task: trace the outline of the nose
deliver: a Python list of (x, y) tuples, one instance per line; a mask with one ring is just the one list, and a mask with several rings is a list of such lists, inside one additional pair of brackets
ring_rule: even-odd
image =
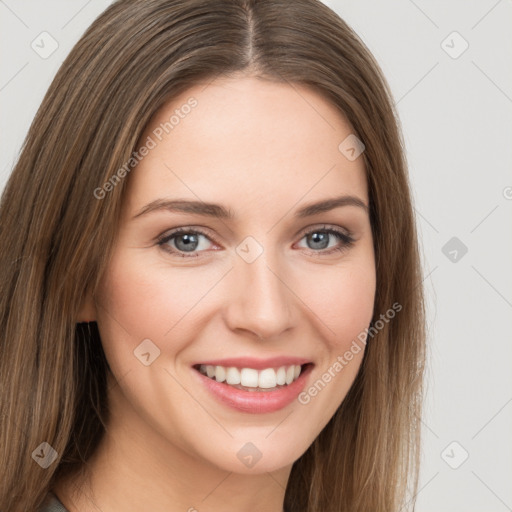
[(232, 331), (248, 331), (263, 339), (279, 338), (286, 331), (296, 326), (299, 314), (296, 302), (298, 298), (293, 294), (291, 283), (287, 282), (286, 272), (279, 272), (274, 260), (271, 267), (265, 252), (250, 264), (242, 260), (238, 260), (229, 278), (227, 294), (230, 298), (226, 310), (226, 322)]

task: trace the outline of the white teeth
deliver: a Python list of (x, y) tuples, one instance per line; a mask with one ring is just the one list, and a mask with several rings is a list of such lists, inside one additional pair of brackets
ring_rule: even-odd
[(258, 387), (258, 371), (254, 369), (248, 368), (243, 368), (241, 371), (241, 383), (243, 386), (250, 387)]
[(271, 368), (265, 369), (260, 372), (258, 382), (258, 387), (267, 389), (276, 387), (276, 383), (277, 379), (275, 370)]
[(241, 380), (241, 377), (240, 372), (237, 368), (233, 367), (229, 367), (226, 371), (226, 380), (227, 384), (234, 385), (240, 384)]
[(236, 386), (240, 385), (249, 388), (270, 389), (290, 384), (300, 376), (301, 372), (301, 365), (282, 366), (276, 369), (272, 368), (263, 369), (259, 371), (252, 368), (242, 368), (207, 365), (200, 365), (199, 370), (202, 374), (214, 379), (218, 382), (225, 382), (230, 385)]
[(295, 370), (294, 366), (291, 366), (287, 368), (286, 375), (286, 384), (289, 385), (292, 381), (293, 383)]
[(216, 381), (220, 382), (224, 382), (226, 379), (226, 372), (224, 367), (220, 366), (216, 366), (215, 369), (215, 377)]

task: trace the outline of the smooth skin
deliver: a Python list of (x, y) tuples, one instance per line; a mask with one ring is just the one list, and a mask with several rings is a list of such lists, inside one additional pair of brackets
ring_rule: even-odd
[[(350, 162), (337, 147), (353, 131), (339, 111), (319, 94), (303, 86), (248, 77), (224, 78), (193, 87), (159, 111), (141, 140), (141, 145), (165, 121), (192, 96), (198, 104), (154, 147), (129, 175), (123, 214), (112, 258), (97, 295), (84, 303), (78, 321), (96, 320), (114, 380), (110, 380), (108, 399), (112, 411), (108, 431), (89, 463), (90, 480), (61, 481), (55, 490), (70, 512), (139, 512), (143, 510), (155, 512), (281, 512), (292, 464), (305, 452), (342, 403), (360, 367), (363, 349), (305, 406), (297, 400), (275, 413), (253, 414), (238, 411), (216, 400), (198, 380), (191, 365), (202, 360), (244, 356), (263, 358), (285, 355), (306, 357), (315, 365), (305, 388), (313, 385), (371, 322), (376, 286), (374, 250), (368, 209), (348, 204), (304, 218), (295, 218), (295, 212), (306, 204), (344, 195), (354, 196), (368, 207), (368, 192), (363, 157)], [(150, 202), (179, 199), (221, 204), (234, 215), (233, 220), (160, 209), (138, 215)], [(148, 367), (133, 354), (142, 341), (149, 339), (161, 352)], [(160, 245), (158, 240), (177, 228), (201, 228), (196, 244), (185, 244), (183, 234)], [(250, 441), (263, 455), (251, 469), (242, 463), (236, 454)], [(249, 264), (236, 249), (251, 236), (264, 251)], [(337, 229), (353, 238), (352, 245), (322, 231), (325, 227)], [(309, 229), (318, 235), (304, 235)]]

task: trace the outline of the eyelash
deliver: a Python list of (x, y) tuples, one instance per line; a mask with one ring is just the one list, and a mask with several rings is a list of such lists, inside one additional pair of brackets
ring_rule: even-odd
[[(311, 229), (302, 233), (301, 240), (311, 234), (320, 232), (323, 233), (331, 234), (336, 237), (339, 241), (343, 242), (343, 246), (338, 246), (325, 250), (314, 251), (310, 249), (309, 252), (315, 256), (319, 256), (319, 257), (337, 252), (344, 252), (353, 246), (355, 240), (350, 236), (340, 230), (331, 227), (323, 226), (324, 227)], [(169, 233), (165, 234), (158, 239), (157, 244), (162, 247), (163, 250), (175, 256), (186, 258), (195, 258), (200, 257), (201, 252), (187, 254), (178, 250), (174, 249), (167, 245), (169, 241), (181, 234), (200, 234), (204, 236), (209, 240), (216, 243), (209, 234), (197, 228), (178, 228)]]

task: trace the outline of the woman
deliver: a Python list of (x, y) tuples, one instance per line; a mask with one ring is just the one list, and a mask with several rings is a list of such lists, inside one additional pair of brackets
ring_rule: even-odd
[(411, 506), (417, 481), (420, 405), (425, 340), (422, 285), (414, 218), (400, 133), (385, 79), (365, 46), (339, 17), (319, 1), (191, 0), (118, 0), (94, 22), (65, 60), (41, 105), (3, 195), (0, 213), (2, 236), (1, 444), (4, 473), (0, 482), (0, 510), (129, 511), (396, 511)]

